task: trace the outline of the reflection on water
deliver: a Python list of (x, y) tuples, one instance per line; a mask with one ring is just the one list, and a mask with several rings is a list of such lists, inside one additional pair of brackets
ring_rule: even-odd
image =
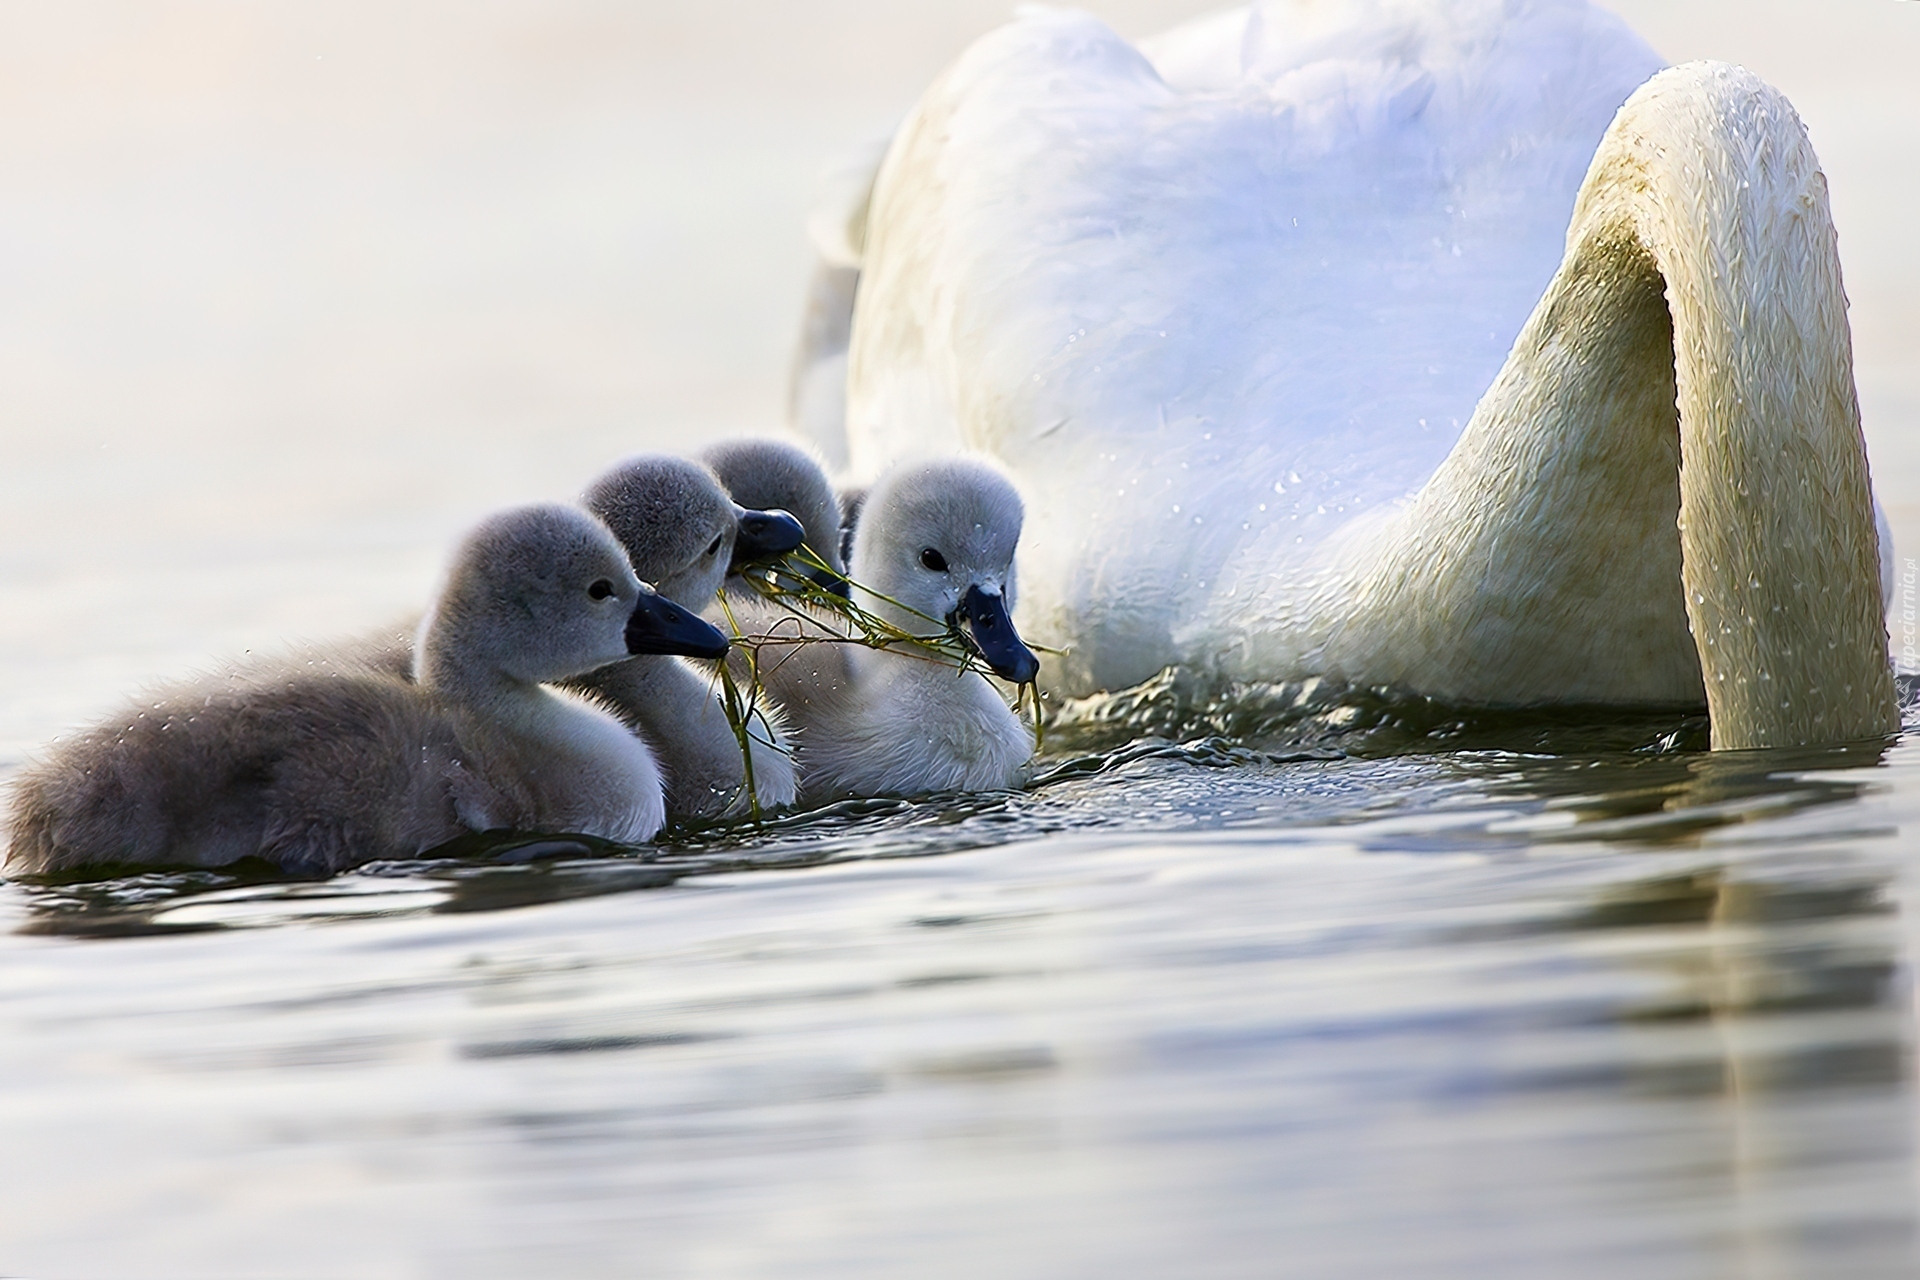
[[(1914, 1274), (1913, 1130), (1903, 831), (1920, 811), (1920, 756), (1911, 745), (1717, 755), (1686, 749), (1687, 716), (1468, 717), (1428, 708), (1425, 738), (1405, 711), (1242, 738), (1218, 717), (1182, 743), (1075, 727), (1057, 734), (1041, 785), (1018, 795), (854, 803), (749, 828), (696, 830), (639, 853), (586, 840), (474, 838), (435, 856), (314, 884), (236, 870), (9, 888), (0, 974), (0, 1095), (12, 1158), (0, 1175), (0, 1236), (45, 1275), (457, 1275), (950, 1275), (1889, 1276)], [(103, 1210), (117, 1223), (111, 1242), (80, 1226)]]
[(309, 885), (252, 862), (220, 871), (140, 872), (106, 879), (96, 870), (25, 886), (33, 916), (26, 931), (99, 937), (416, 911), (485, 911), (670, 885), (687, 876), (951, 853), (1076, 831), (1119, 830), (1130, 834), (1363, 824), (1366, 848), (1437, 852), (1607, 840), (1667, 845), (1729, 826), (1855, 799), (1867, 785), (1855, 771), (1879, 764), (1885, 749), (1876, 744), (1740, 753), (1707, 753), (1698, 714), (1591, 709), (1489, 712), (1394, 700), (1367, 690), (1331, 694), (1323, 683), (1253, 689), (1177, 706), (1164, 696), (1175, 680), (1171, 672), (1132, 691), (1083, 705), (1054, 725), (1033, 786), (1024, 792), (845, 801), (817, 810), (670, 831), (650, 847), (624, 847), (591, 836), (468, 835), (417, 859), (370, 864), (357, 875)]

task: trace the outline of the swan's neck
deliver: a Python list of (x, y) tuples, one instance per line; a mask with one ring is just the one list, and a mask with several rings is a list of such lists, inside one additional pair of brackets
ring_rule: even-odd
[(1791, 106), (1761, 81), (1735, 68), (1699, 63), (1662, 74), (1629, 100), (1603, 141), (1577, 203), (1565, 261), (1453, 453), (1409, 506), (1382, 526), (1333, 581), (1354, 607), (1328, 630), (1328, 667), (1475, 701), (1698, 701), (1703, 684), (1716, 749), (1857, 740), (1897, 729), (1879, 582), (1878, 551), (1836, 248), (1822, 174)]

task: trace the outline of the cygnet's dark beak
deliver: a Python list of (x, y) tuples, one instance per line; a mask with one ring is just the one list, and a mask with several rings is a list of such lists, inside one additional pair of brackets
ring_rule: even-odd
[(957, 621), (980, 655), (998, 676), (1016, 684), (1026, 684), (1035, 680), (1039, 667), (1038, 659), (1022, 642), (1007, 611), (1003, 596), (998, 593), (989, 594), (976, 585), (968, 589), (957, 611)]
[(816, 569), (809, 576), (811, 580), (826, 591), (843, 599), (851, 599), (851, 584), (849, 579), (828, 570)]
[(805, 539), (805, 530), (797, 519), (783, 510), (774, 509), (766, 511), (745, 510), (740, 517), (728, 572), (736, 573), (746, 565), (776, 558), (800, 547)]
[(625, 628), (625, 641), (630, 655), (663, 654), (712, 659), (724, 657), (730, 647), (727, 637), (706, 621), (648, 588), (644, 588)]

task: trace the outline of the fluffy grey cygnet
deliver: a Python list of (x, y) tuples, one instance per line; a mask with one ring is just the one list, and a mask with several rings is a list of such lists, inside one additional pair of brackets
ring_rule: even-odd
[[(851, 797), (1012, 788), (1023, 783), (1034, 745), (1031, 734), (985, 677), (910, 653), (827, 643), (763, 650), (763, 677), (794, 725), (803, 800), (811, 805)], [(854, 543), (851, 577), (878, 595), (855, 590), (857, 602), (910, 633), (929, 634), (945, 624), (961, 626), (996, 673), (1015, 682), (1033, 681), (1039, 665), (1011, 624), (1013, 561), (1024, 517), (1021, 499), (1003, 475), (979, 461), (952, 459), (899, 468), (880, 479), (868, 497)]]
[(701, 456), (735, 502), (749, 508), (790, 512), (804, 528), (806, 543), (834, 572), (829, 586), (842, 582), (845, 571), (841, 532), (842, 516), (837, 496), (817, 456), (793, 444), (767, 438), (745, 438), (726, 441), (709, 448)]
[[(664, 454), (632, 458), (603, 475), (583, 494), (582, 503), (607, 523), (624, 546), (635, 571), (671, 600), (696, 611), (713, 602), (733, 562), (798, 546), (801, 528), (781, 513), (744, 509), (729, 498), (712, 471), (698, 463)], [(636, 658), (600, 669), (571, 683), (600, 697), (655, 746), (665, 776), (667, 812), (676, 819), (735, 815), (749, 809), (741, 748), (722, 706), (716, 671), (668, 658)], [(755, 796), (762, 809), (790, 806), (797, 796), (795, 769), (779, 716), (768, 707), (750, 723), (749, 739)]]
[(458, 548), (441, 591), (422, 626), (411, 683), (351, 655), (275, 668), (255, 667), (141, 700), (112, 720), (57, 746), (19, 776), (13, 788), (8, 871), (39, 874), (110, 863), (216, 866), (254, 855), (298, 873), (327, 874), (377, 858), (415, 855), (464, 832), (501, 828), (589, 834), (620, 842), (646, 841), (664, 822), (660, 777), (650, 751), (612, 715), (580, 698), (541, 687), (640, 652), (723, 653), (726, 641), (712, 627), (642, 585), (606, 527), (574, 507), (541, 504), (500, 513), (481, 523)]

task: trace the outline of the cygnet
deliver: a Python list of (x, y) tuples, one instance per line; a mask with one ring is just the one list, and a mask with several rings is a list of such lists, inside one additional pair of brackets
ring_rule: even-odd
[(802, 448), (772, 438), (744, 438), (721, 442), (700, 455), (735, 502), (745, 507), (789, 512), (804, 528), (806, 545), (828, 566), (828, 572), (815, 571), (814, 576), (821, 585), (844, 594), (846, 589), (841, 510), (835, 492), (817, 456)]
[[(852, 797), (1013, 788), (1023, 783), (1033, 748), (1032, 736), (996, 689), (980, 673), (909, 651), (828, 642), (762, 650), (762, 676), (794, 724), (804, 802), (812, 804)], [(1035, 680), (1039, 664), (1011, 623), (1013, 561), (1023, 521), (1022, 501), (1010, 483), (991, 467), (973, 460), (951, 459), (896, 469), (873, 486), (857, 532), (851, 567), (856, 602), (906, 632), (925, 635), (945, 626), (960, 629), (995, 673), (1018, 684)]]
[(650, 750), (614, 717), (586, 700), (542, 687), (638, 653), (720, 656), (727, 642), (715, 628), (641, 584), (616, 540), (599, 521), (571, 506), (537, 505), (502, 512), (481, 523), (461, 544), (421, 630), (411, 682), (344, 655), (316, 664), (254, 668), (141, 700), (117, 718), (57, 746), (17, 777), (13, 790), (7, 870), (17, 873), (61, 872), (97, 864), (223, 865), (251, 855), (296, 873), (327, 874), (377, 858), (414, 856), (464, 832), (503, 828), (586, 834), (620, 842), (647, 841), (663, 824), (662, 784)]
[(837, 494), (841, 514), (839, 535), (840, 551), (843, 562), (850, 562), (854, 537), (860, 516), (868, 494), (868, 486), (860, 485), (841, 486)]
[[(790, 552), (802, 543), (803, 526), (783, 511), (745, 510), (729, 498), (712, 471), (696, 462), (663, 454), (629, 459), (600, 478), (583, 494), (582, 503), (607, 523), (626, 550), (635, 571), (669, 599), (695, 610), (713, 602), (731, 566)], [(723, 707), (717, 672), (668, 658), (637, 658), (600, 669), (571, 683), (602, 698), (654, 746), (666, 778), (667, 812), (675, 819), (737, 815), (750, 809), (742, 749)], [(761, 706), (747, 723), (754, 796), (762, 810), (789, 806), (797, 799), (795, 768), (779, 715)]]

